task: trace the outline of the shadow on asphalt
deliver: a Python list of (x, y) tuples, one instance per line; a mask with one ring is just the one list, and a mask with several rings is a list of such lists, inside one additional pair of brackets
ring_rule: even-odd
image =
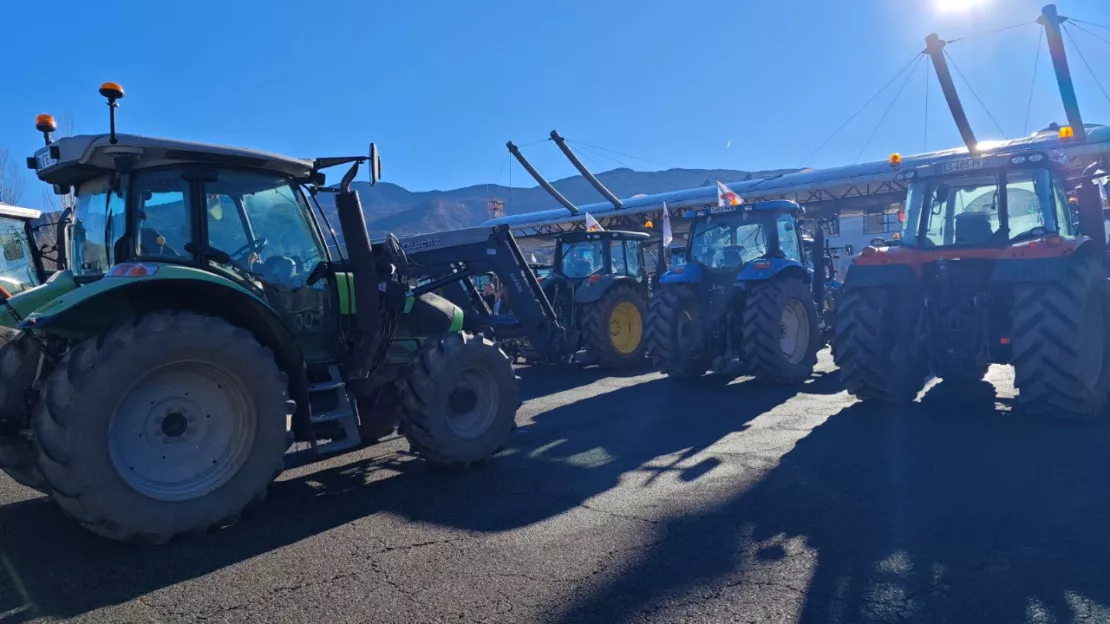
[(645, 361), (644, 365), (625, 369), (613, 370), (592, 366), (583, 367), (568, 365), (536, 364), (516, 368), (516, 373), (520, 380), (521, 399), (525, 401), (584, 386), (604, 378), (627, 378), (653, 373), (652, 367)]
[[(560, 621), (620, 623), (660, 607), (667, 597), (720, 596), (742, 573), (762, 574), (753, 567), (791, 557), (783, 543), (797, 537), (816, 553), (816, 564), (802, 558), (797, 565), (816, 565), (809, 585), (776, 589), (805, 593), (800, 622), (814, 624), (901, 622), (1024, 622), (1110, 621), (1110, 587), (1106, 572), (1110, 545), (1110, 417), (1083, 424), (1031, 419), (1009, 412), (1010, 400), (997, 399), (993, 387), (986, 383), (960, 388), (935, 385), (921, 402), (905, 408), (885, 410), (856, 403), (828, 419), (804, 438), (757, 485), (712, 510), (673, 518), (658, 527), (665, 538), (613, 584), (568, 606)], [(738, 567), (738, 547), (751, 538), (759, 547), (748, 570)]]
[[(680, 384), (664, 378), (610, 390), (538, 415), (535, 423), (518, 431), (510, 448), (492, 460), (463, 471), (442, 470), (397, 454), (323, 470), (273, 485), (264, 507), (247, 514), (236, 527), (200, 538), (153, 549), (123, 545), (102, 540), (73, 525), (43, 498), (0, 507), (0, 550), (17, 573), (40, 614), (68, 617), (127, 601), (172, 584), (195, 578), (385, 510), (408, 519), (475, 531), (503, 531), (554, 517), (617, 485), (622, 475), (662, 455), (684, 451), (689, 456), (733, 432), (745, 429), (749, 421), (793, 396), (800, 388), (779, 387), (744, 381), (726, 387), (721, 380), (708, 377)], [(838, 374), (818, 375), (804, 387), (807, 393), (839, 392)], [(17, 591), (0, 583), (0, 609), (19, 605)], [(713, 467), (704, 463), (679, 475), (693, 481)], [(379, 470), (399, 471), (385, 478), (372, 479)]]

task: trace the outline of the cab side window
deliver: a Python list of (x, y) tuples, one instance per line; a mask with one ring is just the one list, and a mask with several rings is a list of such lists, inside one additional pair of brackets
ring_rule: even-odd
[(639, 241), (630, 240), (625, 242), (627, 252), (626, 256), (628, 275), (635, 278), (639, 278), (642, 272), (640, 264), (640, 245)]
[(784, 257), (802, 262), (798, 241), (798, 235), (792, 218), (789, 215), (781, 214), (777, 216), (777, 228), (779, 241), (779, 245)]
[(139, 174), (134, 185), (134, 196), (138, 238), (138, 253), (140, 257), (186, 260), (194, 256), (191, 252), (194, 235), (189, 207), (190, 203), (189, 183), (182, 178), (180, 170), (148, 170)]

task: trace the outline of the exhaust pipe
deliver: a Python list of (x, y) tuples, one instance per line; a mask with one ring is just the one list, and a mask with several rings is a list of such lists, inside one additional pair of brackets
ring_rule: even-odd
[(349, 355), (347, 365), (351, 379), (365, 379), (374, 373), (369, 369), (371, 357), (375, 348), (374, 339), (379, 331), (380, 313), (379, 276), (359, 195), (349, 187), (359, 169), (356, 161), (342, 179), (335, 201), (340, 224), (346, 244), (348, 257), (355, 287), (354, 300), (356, 308), (354, 318), (357, 340)]

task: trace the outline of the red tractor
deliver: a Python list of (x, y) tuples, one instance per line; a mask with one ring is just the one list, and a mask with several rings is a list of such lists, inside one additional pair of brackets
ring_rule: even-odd
[[(1067, 180), (1060, 156), (1027, 148), (981, 156), (946, 158), (926, 166), (902, 169), (896, 176), (908, 186), (899, 246), (867, 246), (848, 269), (839, 306), (834, 355), (848, 391), (863, 401), (911, 402), (922, 389), (930, 372), (948, 383), (979, 382), (991, 363), (1013, 364), (1019, 405), (1025, 412), (1074, 419), (1095, 418), (1105, 409), (1110, 388), (1110, 284), (1107, 280), (1106, 232), (1095, 175), (1099, 163), (1090, 166), (1078, 180)], [(1078, 196), (1078, 211), (1069, 208), (1068, 192)]]

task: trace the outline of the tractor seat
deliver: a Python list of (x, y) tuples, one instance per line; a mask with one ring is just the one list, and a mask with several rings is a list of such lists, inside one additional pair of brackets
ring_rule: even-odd
[(955, 237), (955, 244), (962, 245), (975, 245), (987, 243), (994, 234), (989, 215), (984, 212), (966, 212), (956, 216), (954, 229)]
[(726, 266), (736, 266), (742, 263), (744, 247), (739, 245), (725, 247), (722, 252), (722, 263)]

